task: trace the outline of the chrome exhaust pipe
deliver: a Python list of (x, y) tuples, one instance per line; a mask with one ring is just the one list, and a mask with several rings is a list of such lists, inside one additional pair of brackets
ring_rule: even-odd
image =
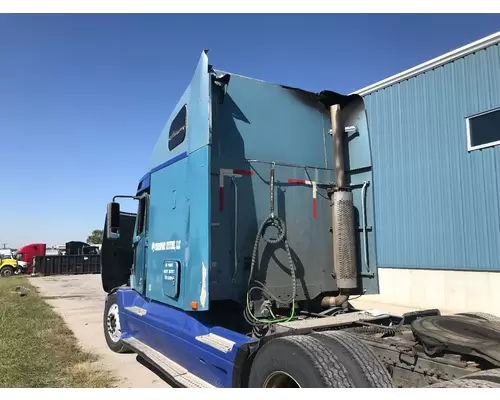
[(346, 183), (345, 162), (344, 147), (345, 149), (345, 128), (342, 118), (340, 104), (330, 106), (333, 143), (333, 150), (335, 173), (335, 187), (332, 199), (332, 218), (334, 271), (338, 289), (340, 293), (338, 296), (327, 296), (323, 298), (321, 303), (323, 307), (341, 306), (345, 307), (349, 298), (349, 290), (357, 288), (357, 275), (356, 252), (353, 195)]

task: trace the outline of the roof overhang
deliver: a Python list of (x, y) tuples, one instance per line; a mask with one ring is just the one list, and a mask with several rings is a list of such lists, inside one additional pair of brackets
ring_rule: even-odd
[(423, 73), (478, 51), (500, 42), (500, 32), (498, 32), (488, 36), (445, 54), (390, 77), (361, 89), (353, 93), (361, 96), (365, 96), (376, 91), (416, 76)]

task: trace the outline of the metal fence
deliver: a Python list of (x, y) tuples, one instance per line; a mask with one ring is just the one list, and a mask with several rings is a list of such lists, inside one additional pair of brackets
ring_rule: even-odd
[(34, 265), (33, 272), (39, 274), (47, 276), (52, 275), (66, 275), (89, 274), (97, 274), (101, 272), (101, 255), (59, 255), (57, 256), (42, 256), (34, 257)]

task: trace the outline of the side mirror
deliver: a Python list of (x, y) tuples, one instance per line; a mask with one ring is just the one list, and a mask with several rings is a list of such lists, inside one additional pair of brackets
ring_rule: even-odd
[(107, 227), (106, 231), (106, 235), (108, 239), (118, 239), (120, 236), (120, 207), (119, 203), (114, 202), (110, 202), (107, 206), (107, 219), (106, 223)]

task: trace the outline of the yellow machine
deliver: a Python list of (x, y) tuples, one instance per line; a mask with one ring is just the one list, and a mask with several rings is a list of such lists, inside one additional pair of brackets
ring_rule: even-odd
[(17, 260), (10, 258), (0, 258), (0, 277), (8, 277), (13, 275), (17, 275), (21, 272), (21, 268), (19, 266), (17, 262)]

